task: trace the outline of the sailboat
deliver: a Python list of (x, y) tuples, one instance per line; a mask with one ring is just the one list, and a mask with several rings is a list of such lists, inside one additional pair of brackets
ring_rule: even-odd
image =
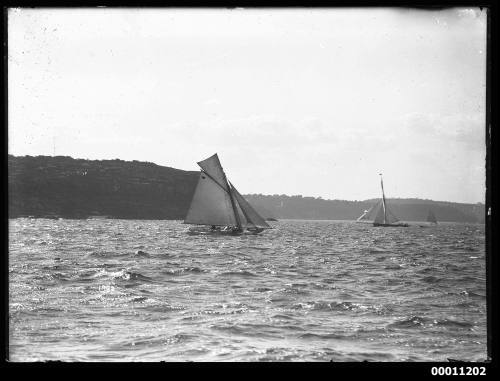
[(197, 163), (201, 169), (199, 180), (189, 209), (184, 221), (185, 224), (200, 225), (210, 226), (209, 230), (205, 230), (197, 228), (191, 228), (189, 232), (200, 233), (229, 234), (233, 235), (244, 234), (257, 234), (266, 229), (272, 228), (252, 207), (248, 202), (227, 179), (217, 153), (210, 157)]
[(430, 224), (437, 225), (437, 220), (435, 214), (431, 211), (433, 210), (429, 210), (429, 212), (426, 221), (430, 223)]
[(356, 221), (358, 222), (371, 223), (375, 226), (398, 227), (406, 227), (410, 226), (406, 223), (399, 222), (399, 219), (388, 209), (386, 200), (384, 192), (382, 174), (380, 174), (381, 178), (382, 199), (369, 209), (364, 211), (364, 212)]

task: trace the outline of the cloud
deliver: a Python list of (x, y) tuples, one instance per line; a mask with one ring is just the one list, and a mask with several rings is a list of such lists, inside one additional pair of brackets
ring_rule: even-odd
[(475, 150), (485, 150), (485, 121), (483, 113), (469, 114), (462, 114), (442, 115), (432, 114), (412, 113), (403, 117), (403, 123), (407, 133), (423, 141), (425, 138), (432, 139), (445, 143), (460, 143), (465, 145), (464, 149)]
[(199, 141), (242, 147), (256, 145), (267, 148), (271, 147), (280, 148), (301, 146), (315, 144), (332, 144), (336, 138), (336, 127), (317, 117), (306, 117), (300, 120), (295, 120), (284, 118), (274, 115), (255, 115), (243, 118), (221, 119), (215, 118), (202, 122), (187, 122), (171, 124), (166, 131), (177, 136), (178, 138)]

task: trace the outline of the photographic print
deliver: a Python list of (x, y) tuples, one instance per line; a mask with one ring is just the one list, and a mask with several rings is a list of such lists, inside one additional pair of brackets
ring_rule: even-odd
[(10, 362), (290, 362), (487, 362), (486, 231), (487, 9), (466, 7), (438, 9), (395, 8), (7, 8), (8, 176), (8, 358)]

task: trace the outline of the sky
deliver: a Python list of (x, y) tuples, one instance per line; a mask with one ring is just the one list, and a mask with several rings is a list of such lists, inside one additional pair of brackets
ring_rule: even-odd
[(146, 161), (183, 170), (200, 170), (196, 163), (217, 152), (229, 180), (244, 194), (285, 194), (349, 200), (361, 200), (380, 197), (379, 173), (383, 173), (386, 197), (417, 198), (468, 203), (485, 202), (486, 9), (461, 8), (433, 11), (399, 8), (265, 8), (261, 9), (131, 8), (11, 8), (8, 12), (8, 152), (16, 156), (61, 155), (94, 160), (111, 159)]

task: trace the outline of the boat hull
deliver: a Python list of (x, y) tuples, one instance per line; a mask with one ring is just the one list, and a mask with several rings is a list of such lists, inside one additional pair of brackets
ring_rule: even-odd
[(373, 225), (375, 227), (409, 227), (409, 224), (405, 223), (394, 223), (390, 224), (378, 223), (374, 222)]
[(213, 229), (209, 227), (192, 227), (187, 230), (187, 233), (191, 235), (203, 235), (226, 236), (249, 235), (255, 235), (261, 233), (264, 229), (260, 228), (248, 229), (237, 229), (227, 228), (229, 229), (219, 228)]

